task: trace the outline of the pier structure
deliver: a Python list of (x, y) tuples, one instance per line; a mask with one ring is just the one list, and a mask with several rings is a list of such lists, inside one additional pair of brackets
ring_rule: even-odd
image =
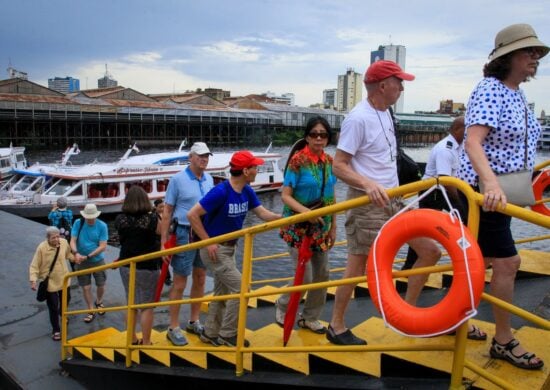
[[(339, 132), (345, 113), (327, 109), (293, 106), (277, 103), (264, 96), (250, 95), (243, 97), (224, 97), (220, 99), (201, 93), (147, 95), (133, 89), (120, 86), (81, 91), (65, 94), (47, 88), (31, 81), (17, 78), (0, 81), (0, 145), (24, 145), (28, 148), (43, 148), (62, 149), (75, 142), (87, 149), (116, 149), (127, 148), (129, 143), (138, 141), (140, 145), (158, 146), (179, 144), (185, 137), (191, 145), (194, 141), (203, 141), (214, 146), (236, 147), (240, 146), (278, 144), (290, 144), (302, 136), (304, 127), (309, 118), (319, 115), (325, 117), (335, 131)], [(398, 113), (399, 128), (398, 135), (402, 145), (423, 145), (436, 142), (444, 136), (451, 119), (426, 120)]]

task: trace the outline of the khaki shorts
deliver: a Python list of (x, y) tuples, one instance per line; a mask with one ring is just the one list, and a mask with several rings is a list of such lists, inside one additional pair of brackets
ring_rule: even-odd
[[(346, 216), (345, 228), (346, 232), (348, 252), (354, 255), (368, 255), (371, 246), (383, 224), (404, 207), (402, 197), (392, 198), (390, 204), (383, 208), (370, 204), (351, 209), (347, 211)], [(365, 193), (349, 186), (347, 194), (347, 199), (353, 199), (365, 195)]]

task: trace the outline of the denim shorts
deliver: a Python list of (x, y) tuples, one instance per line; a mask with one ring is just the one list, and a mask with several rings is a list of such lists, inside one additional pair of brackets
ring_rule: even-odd
[[(98, 271), (100, 272), (95, 272), (91, 274), (82, 275), (78, 276), (78, 280), (79, 286), (83, 287), (86, 286), (91, 285), (91, 278), (93, 274), (95, 280), (96, 286), (100, 287), (105, 285), (106, 281), (106, 276), (107, 276), (105, 271)], [(75, 265), (75, 269), (78, 271), (92, 268), (100, 266), (105, 265), (105, 259), (95, 262), (84, 261), (83, 263)]]
[[(197, 250), (181, 252), (172, 256), (171, 265), (174, 273), (181, 276), (188, 276), (191, 274), (194, 267), (201, 268), (205, 268)], [(178, 225), (176, 229), (176, 245), (179, 246), (184, 245), (189, 243), (189, 237), (190, 227), (185, 225)]]

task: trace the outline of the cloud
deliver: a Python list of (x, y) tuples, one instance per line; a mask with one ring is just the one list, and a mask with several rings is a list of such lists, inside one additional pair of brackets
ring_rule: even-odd
[(240, 61), (251, 62), (258, 61), (260, 57), (259, 48), (252, 46), (242, 45), (228, 41), (221, 41), (212, 44), (204, 46), (202, 50), (207, 54), (215, 57), (219, 57), (231, 61)]
[(136, 64), (145, 63), (152, 63), (157, 62), (162, 58), (161, 54), (154, 52), (144, 52), (140, 53), (134, 53), (124, 57), (124, 60), (129, 62), (132, 63), (138, 63)]

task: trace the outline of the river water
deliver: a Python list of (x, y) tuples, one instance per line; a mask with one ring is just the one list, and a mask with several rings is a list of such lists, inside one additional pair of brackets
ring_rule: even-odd
[[(289, 276), (293, 276), (293, 267), (291, 261), (287, 258), (280, 258), (274, 260), (255, 262), (253, 272), (253, 280), (259, 280)], [(256, 236), (254, 244), (254, 256), (265, 256), (277, 253), (286, 252), (288, 249), (285, 243), (279, 238), (278, 231), (272, 231)], [(124, 150), (114, 151), (84, 151), (78, 155), (71, 157), (71, 161), (74, 165), (89, 163), (95, 160), (106, 162), (118, 160), (124, 154)], [(548, 234), (547, 229), (530, 224), (514, 219), (512, 225), (514, 236), (517, 239)], [(62, 151), (29, 151), (26, 156), (30, 164), (37, 162), (50, 163), (60, 159)], [(259, 194), (259, 198), (265, 208), (278, 212), (282, 211), (282, 204), (279, 192), (274, 192)], [(330, 255), (330, 262), (331, 268), (341, 267), (345, 266), (346, 252), (346, 246), (339, 246), (332, 249)], [(406, 152), (417, 161), (426, 162), (430, 151), (430, 147), (422, 147), (420, 148), (405, 148)], [(519, 249), (528, 249), (550, 251), (550, 243), (546, 240), (521, 245)], [(345, 240), (344, 224), (345, 216), (342, 214), (337, 216), (337, 240)], [(106, 216), (105, 221), (109, 224), (110, 236), (110, 244), (117, 245), (117, 239), (115, 230), (113, 226), (113, 217)], [(336, 184), (336, 196), (339, 201), (344, 200), (347, 188), (341, 181)], [(253, 213), (249, 213), (245, 223), (245, 227), (251, 226), (261, 222)], [(537, 164), (550, 159), (550, 152), (546, 151), (538, 153)], [(290, 147), (282, 147), (271, 150), (284, 156), (288, 155)], [(141, 150), (141, 154), (163, 151), (162, 149)], [(241, 241), (237, 258), (240, 264), (242, 257), (242, 243)], [(334, 155), (335, 149), (333, 145), (326, 150), (329, 154)], [(399, 255), (404, 256), (403, 247)], [(218, 149), (213, 152), (229, 151)], [(337, 274), (334, 278), (340, 278)]]

